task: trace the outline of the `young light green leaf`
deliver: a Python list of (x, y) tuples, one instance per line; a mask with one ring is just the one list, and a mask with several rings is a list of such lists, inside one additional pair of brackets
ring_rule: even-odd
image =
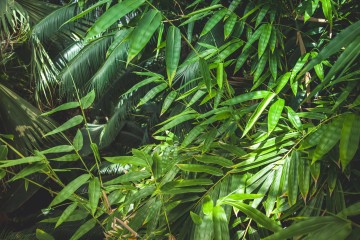
[(101, 188), (100, 181), (98, 177), (94, 177), (89, 183), (88, 191), (89, 199), (89, 203), (91, 211), (91, 214), (94, 215), (96, 211), (101, 193)]
[(64, 210), (56, 223), (55, 228), (57, 228), (59, 226), (68, 219), (75, 210), (76, 209), (78, 205), (77, 202), (75, 202), (70, 205)]
[(195, 213), (191, 211), (190, 210), (190, 214), (191, 218), (195, 224), (200, 225), (202, 222), (202, 220), (200, 216)]
[(55, 238), (41, 229), (37, 228), (36, 231), (36, 238), (39, 240), (55, 240)]
[(51, 114), (61, 111), (75, 108), (79, 107), (79, 102), (70, 102), (63, 104), (53, 109), (52, 110), (41, 114), (43, 116), (51, 115)]
[(80, 151), (82, 149), (83, 145), (83, 137), (82, 133), (80, 129), (78, 129), (76, 134), (73, 140), (73, 145), (76, 151)]
[(269, 109), (268, 116), (268, 133), (270, 136), (270, 134), (275, 128), (281, 116), (283, 109), (285, 105), (285, 100), (284, 100), (280, 98), (274, 103), (273, 103)]
[(87, 182), (90, 177), (90, 175), (88, 174), (84, 174), (80, 176), (73, 180), (62, 189), (58, 194), (52, 201), (50, 204), (50, 207), (58, 204), (64, 201), (70, 197), (77, 189)]
[(222, 63), (218, 63), (217, 66), (217, 82), (219, 89), (222, 89), (224, 78), (224, 63), (220, 62)]
[[(150, 40), (152, 36), (160, 25), (162, 17), (161, 13), (155, 10), (151, 9), (145, 15), (140, 21), (138, 25), (132, 33), (129, 41), (130, 43), (128, 55), (127, 64), (142, 50), (149, 41)], [(134, 1), (130, 0), (128, 0), (132, 2)], [(141, 1), (141, 5), (142, 3), (144, 1)]]
[(212, 199), (209, 195), (206, 195), (203, 201), (202, 208), (203, 213), (206, 215), (207, 215), (211, 216), (212, 214), (213, 209), (214, 205), (214, 203)]
[(86, 109), (90, 107), (93, 103), (95, 99), (95, 90), (91, 90), (93, 91), (90, 91), (87, 95), (80, 99), (81, 105), (83, 109)]
[(195, 172), (203, 172), (217, 176), (221, 176), (223, 175), (223, 171), (220, 169), (215, 167), (203, 165), (197, 164), (177, 164), (177, 165), (180, 169), (184, 171)]
[(205, 35), (207, 33), (213, 29), (217, 23), (221, 21), (227, 13), (228, 10), (227, 9), (224, 9), (217, 11), (207, 22), (204, 27), (200, 35), (201, 36)]
[(342, 166), (343, 172), (347, 166), (354, 157), (359, 147), (360, 133), (360, 117), (354, 114), (349, 114), (345, 116), (344, 122), (342, 128), (340, 142), (340, 161)]
[(233, 163), (232, 161), (225, 158), (218, 156), (203, 155), (199, 156), (195, 156), (195, 159), (200, 162), (206, 163), (210, 163), (219, 165), (225, 167), (229, 167), (233, 165)]
[(136, 9), (142, 5), (145, 1), (146, 0), (140, 0), (136, 1), (130, 0), (125, 0), (121, 2), (117, 4), (116, 4), (103, 13), (100, 17), (98, 17), (94, 24), (91, 26), (85, 38), (85, 42), (86, 41), (103, 32), (106, 30), (118, 20), (130, 12)]
[(166, 53), (165, 57), (167, 72), (169, 83), (170, 88), (172, 85), (173, 78), (175, 77), (176, 72), (180, 58), (181, 50), (181, 33), (179, 29), (173, 26), (171, 26), (168, 31), (166, 41)]
[(244, 137), (248, 132), (255, 124), (258, 119), (265, 109), (276, 95), (275, 93), (269, 93), (262, 101), (257, 108), (250, 118), (247, 122), (246, 126), (243, 133), (242, 137)]
[(215, 206), (213, 209), (214, 232), (214, 240), (230, 240), (230, 235), (229, 230), (227, 217), (225, 211), (222, 206)]
[(96, 219), (94, 219), (92, 218), (78, 228), (78, 230), (74, 233), (70, 239), (71, 240), (77, 240), (79, 239), (85, 234), (95, 227), (96, 223)]
[(51, 131), (44, 135), (44, 137), (59, 133), (71, 128), (78, 125), (83, 122), (83, 116), (79, 115), (77, 115), (66, 122), (57, 128)]

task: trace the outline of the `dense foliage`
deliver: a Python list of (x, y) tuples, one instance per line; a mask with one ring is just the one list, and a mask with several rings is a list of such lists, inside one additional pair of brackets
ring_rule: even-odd
[[(279, 1), (204, 0), (164, 1), (160, 0), (80, 1), (58, 4), (26, 0), (0, 0), (1, 58), (3, 73), (0, 77), (0, 174), (5, 189), (0, 196), (0, 210), (7, 224), (15, 221), (10, 215), (20, 216), (22, 222), (36, 222), (36, 228), (22, 231), (41, 239), (182, 239), (357, 239), (359, 235), (359, 157), (360, 123), (359, 70), (360, 39), (359, 2), (335, 0)], [(42, 201), (33, 217), (20, 214), (33, 198)], [(45, 113), (41, 113), (13, 91), (22, 95)], [(5, 238), (11, 239), (13, 233), (4, 233)]]

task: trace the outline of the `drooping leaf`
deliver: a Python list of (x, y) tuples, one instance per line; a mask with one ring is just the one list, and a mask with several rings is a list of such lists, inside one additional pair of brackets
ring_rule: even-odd
[(167, 37), (166, 40), (166, 54), (165, 58), (166, 62), (167, 74), (169, 82), (169, 85), (171, 88), (173, 79), (175, 76), (176, 72), (180, 58), (181, 52), (181, 33), (179, 29), (173, 26), (171, 26), (168, 31)]
[(99, 200), (101, 193), (100, 182), (99, 178), (95, 177), (89, 183), (88, 191), (89, 199), (89, 203), (91, 211), (91, 214), (94, 215), (98, 205)]
[(79, 102), (67, 102), (69, 103), (65, 103), (49, 111), (42, 114), (42, 116), (45, 116), (50, 115), (57, 112), (66, 110), (75, 108), (79, 107)]

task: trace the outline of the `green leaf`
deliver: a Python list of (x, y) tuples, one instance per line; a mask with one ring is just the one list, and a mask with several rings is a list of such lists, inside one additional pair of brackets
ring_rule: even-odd
[(60, 146), (53, 147), (51, 148), (40, 152), (41, 154), (58, 153), (63, 153), (70, 152), (74, 150), (74, 147), (70, 145), (58, 145)]
[(66, 200), (79, 188), (84, 184), (87, 182), (90, 177), (90, 175), (88, 174), (84, 174), (80, 176), (73, 180), (62, 189), (49, 205), (50, 207), (58, 204)]
[(217, 205), (221, 205), (223, 201), (239, 201), (252, 199), (261, 198), (265, 196), (262, 194), (255, 194), (237, 193), (232, 193), (224, 197), (218, 199), (217, 201)]
[[(142, 50), (149, 41), (150, 40), (152, 36), (160, 25), (162, 17), (161, 13), (155, 10), (151, 9), (145, 15), (139, 22), (138, 26), (133, 31), (129, 40), (130, 43), (128, 55), (127, 64)], [(128, 0), (132, 2), (134, 1), (130, 0)], [(141, 5), (142, 3), (144, 1), (141, 1)]]
[(268, 12), (270, 6), (269, 4), (265, 4), (267, 5), (263, 5), (265, 6), (260, 9), (262, 10), (260, 10), (256, 20), (255, 27), (256, 29), (258, 26), (258, 24), (259, 26), (266, 15), (267, 11)]
[(227, 9), (223, 9), (218, 11), (207, 21), (207, 22), (204, 27), (200, 35), (201, 36), (205, 35), (207, 33), (213, 29), (217, 23), (221, 21), (225, 16), (226, 15), (228, 10)]
[(80, 151), (82, 149), (83, 145), (83, 137), (82, 133), (80, 129), (78, 129), (76, 134), (73, 140), (73, 145), (76, 151)]
[(214, 203), (210, 196), (208, 195), (207, 194), (203, 201), (202, 208), (202, 210), (205, 215), (207, 215), (211, 216), (213, 212)]
[(299, 117), (293, 109), (287, 106), (286, 105), (286, 109), (288, 113), (288, 118), (292, 125), (298, 130), (302, 130), (302, 125), (301, 121)]
[(264, 25), (266, 26), (264, 27), (263, 27), (261, 36), (260, 37), (258, 45), (258, 58), (260, 59), (263, 54), (265, 51), (268, 45), (272, 30), (272, 25), (269, 23)]
[(210, 174), (217, 176), (221, 176), (223, 175), (223, 171), (220, 169), (215, 167), (203, 165), (195, 164), (177, 164), (177, 165), (180, 169), (184, 171), (195, 172), (202, 172)]
[(214, 224), (212, 218), (212, 214), (210, 215), (205, 215), (202, 220), (202, 224), (198, 225), (195, 226), (194, 237), (193, 239), (213, 239), (213, 234), (214, 234), (213, 230)]
[(133, 92), (144, 86), (152, 83), (163, 82), (159, 76), (153, 76), (151, 77), (146, 79), (134, 85), (129, 90), (123, 94), (123, 96)]
[(78, 228), (78, 230), (74, 233), (70, 239), (71, 240), (75, 240), (79, 239), (85, 234), (94, 228), (96, 224), (96, 219), (91, 219), (89, 220)]
[(277, 87), (275, 91), (276, 94), (279, 94), (282, 89), (284, 88), (288, 81), (291, 75), (291, 74), (292, 73), (288, 72), (286, 73), (280, 77), (280, 79), (276, 82), (278, 82)]
[(288, 185), (287, 187), (288, 199), (290, 206), (294, 205), (296, 203), (298, 195), (298, 167), (300, 159), (300, 153), (297, 151), (293, 151), (291, 156), (290, 161), (288, 176)]
[(214, 230), (214, 240), (230, 240), (230, 235), (229, 230), (227, 217), (225, 212), (222, 206), (216, 206), (213, 208), (213, 212)]
[(233, 30), (237, 20), (237, 15), (233, 13), (232, 13), (226, 21), (224, 27), (224, 34), (226, 40), (229, 37)]
[(259, 79), (265, 68), (267, 61), (268, 63), (268, 58), (269, 54), (267, 50), (262, 56), (258, 62), (257, 67), (256, 65), (256, 69), (254, 73), (254, 80), (252, 80), (256, 83)]
[(117, 4), (116, 4), (103, 13), (100, 17), (98, 17), (94, 24), (91, 26), (85, 38), (85, 42), (86, 41), (103, 32), (106, 30), (117, 21), (124, 16), (134, 10), (141, 6), (145, 1), (146, 0), (140, 0), (136, 1), (130, 0), (125, 0), (121, 2)]
[(341, 133), (340, 144), (340, 161), (342, 166), (343, 172), (347, 166), (354, 157), (359, 147), (360, 133), (360, 117), (354, 114), (349, 114), (345, 116), (343, 125)]
[(318, 144), (313, 154), (312, 160), (312, 164), (320, 159), (334, 147), (340, 139), (342, 130), (342, 119), (338, 117), (338, 118), (334, 120), (329, 124), (328, 125), (326, 131), (325, 130), (321, 136), (321, 140)]
[(164, 90), (168, 87), (168, 85), (167, 83), (163, 83), (153, 88), (149, 91), (146, 94), (140, 101), (138, 105), (139, 106), (140, 106), (148, 102), (154, 98), (158, 94)]
[(0, 145), (0, 161), (3, 160), (5, 160), (7, 158), (8, 152), (8, 147), (4, 145)]
[(258, 119), (268, 105), (276, 95), (275, 93), (269, 93), (262, 101), (257, 108), (248, 121), (243, 133), (242, 137), (244, 137), (248, 132), (255, 124)]
[(137, 182), (143, 179), (147, 178), (151, 176), (151, 173), (147, 171), (131, 171), (133, 172), (129, 172), (116, 178), (111, 180), (104, 183), (106, 185), (118, 184), (132, 182)]
[(241, 103), (246, 101), (258, 99), (264, 98), (270, 94), (270, 92), (261, 90), (262, 91), (256, 91), (243, 94), (240, 95), (225, 101), (220, 104), (222, 105), (233, 105)]
[(217, 66), (217, 82), (219, 89), (222, 89), (224, 78), (224, 63), (218, 63)]
[(37, 228), (36, 231), (36, 238), (39, 240), (55, 240), (54, 236), (53, 238), (52, 236), (41, 229)]
[(148, 167), (148, 165), (146, 161), (140, 158), (131, 156), (116, 156), (114, 157), (104, 157), (105, 160), (112, 163), (120, 164), (124, 165), (129, 164), (137, 166)]
[(269, 109), (268, 116), (268, 136), (274, 130), (281, 116), (283, 109), (285, 105), (285, 100), (284, 100), (280, 98), (274, 103), (273, 103)]
[(300, 191), (302, 196), (305, 202), (310, 186), (310, 163), (308, 159), (302, 158), (301, 158), (298, 163), (298, 174), (297, 172), (298, 178), (298, 182)]
[(43, 170), (47, 168), (46, 164), (42, 163), (34, 163), (24, 168), (19, 172), (12, 178), (8, 181), (14, 181), (25, 177), (29, 175), (37, 172), (41, 172)]
[(64, 210), (56, 223), (55, 228), (56, 228), (62, 224), (62, 223), (67, 221), (69, 217), (70, 217), (77, 207), (78, 206), (77, 202), (75, 202), (70, 205)]
[(2, 169), (0, 169), (0, 180), (4, 178), (6, 175), (6, 171)]
[(61, 161), (65, 162), (70, 161), (75, 161), (79, 159), (79, 155), (77, 154), (69, 154), (56, 158), (52, 158), (48, 160), (55, 161)]
[(182, 141), (181, 146), (181, 147), (186, 147), (194, 141), (199, 135), (203, 133), (207, 126), (203, 125), (199, 125), (195, 127), (191, 129), (191, 130), (186, 136), (184, 140)]
[(163, 131), (167, 130), (176, 126), (183, 122), (188, 121), (195, 118), (198, 115), (196, 114), (189, 114), (187, 115), (181, 116), (181, 119), (180, 117), (173, 120), (166, 124), (154, 133), (155, 134), (156, 134)]
[(240, 4), (241, 0), (233, 0), (229, 6), (229, 11), (233, 12), (238, 6)]
[(224, 204), (227, 204), (232, 206), (236, 208), (245, 214), (250, 218), (267, 229), (268, 229), (274, 232), (280, 231), (282, 229), (276, 222), (269, 218), (258, 210), (244, 203), (232, 201), (223, 201)]
[(88, 108), (92, 105), (95, 99), (95, 90), (90, 91), (87, 95), (80, 99), (81, 105), (83, 109), (87, 109)]
[(43, 116), (51, 115), (52, 114), (60, 111), (76, 108), (80, 106), (79, 102), (68, 102), (70, 103), (66, 103), (59, 106), (53, 109), (52, 110), (41, 114)]
[(233, 163), (232, 161), (225, 158), (218, 156), (203, 155), (199, 156), (195, 156), (195, 159), (200, 162), (206, 163), (210, 163), (219, 165), (225, 167), (229, 167), (233, 165)]
[(211, 92), (212, 85), (211, 80), (212, 82), (209, 70), (209, 67), (207, 63), (203, 58), (199, 58), (199, 68), (204, 81), (208, 92)]
[(16, 166), (22, 164), (33, 163), (37, 162), (42, 161), (44, 160), (43, 156), (30, 156), (32, 157), (27, 157), (19, 159), (9, 160), (0, 161), (0, 168), (4, 168)]
[(297, 75), (303, 67), (307, 61), (307, 60), (310, 55), (308, 52), (307, 54), (306, 54), (300, 58), (299, 59), (295, 65), (291, 73), (290, 81), (290, 85), (294, 95), (296, 96), (297, 95), (298, 85), (298, 80), (296, 77)]
[(191, 218), (195, 224), (200, 225), (202, 222), (202, 220), (200, 216), (195, 213), (191, 211), (190, 210), (190, 214)]
[(51, 131), (44, 135), (44, 137), (59, 133), (76, 126), (83, 122), (83, 116), (79, 115), (77, 115), (66, 122), (57, 128)]
[(167, 74), (169, 82), (169, 85), (171, 88), (173, 79), (175, 76), (176, 72), (180, 58), (181, 52), (181, 33), (179, 29), (173, 26), (170, 26), (170, 27), (167, 34), (166, 43), (166, 53), (165, 58), (166, 62)]
[(88, 191), (89, 199), (89, 203), (91, 211), (91, 214), (94, 215), (96, 211), (101, 193), (101, 188), (100, 181), (98, 177), (94, 177), (89, 183)]
[(167, 96), (163, 102), (163, 103), (160, 115), (163, 115), (169, 108), (175, 99), (176, 99), (177, 95), (177, 91), (171, 91)]

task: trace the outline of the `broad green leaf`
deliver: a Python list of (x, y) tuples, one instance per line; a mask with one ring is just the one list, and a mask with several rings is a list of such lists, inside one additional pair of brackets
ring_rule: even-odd
[(190, 210), (190, 214), (191, 218), (195, 224), (200, 225), (202, 222), (202, 220), (200, 216), (195, 213), (191, 211)]
[(22, 164), (33, 163), (37, 162), (42, 161), (44, 160), (43, 156), (30, 156), (32, 157), (27, 157), (19, 159), (9, 160), (0, 161), (0, 168), (5, 168), (15, 166)]
[(345, 169), (350, 162), (354, 157), (359, 147), (360, 133), (360, 117), (354, 114), (349, 114), (345, 116), (341, 133), (340, 144), (340, 160), (342, 167), (343, 171)]
[[(140, 52), (145, 46), (148, 43), (152, 36), (160, 25), (162, 17), (161, 13), (155, 10), (151, 9), (143, 17), (139, 22), (138, 26), (133, 31), (129, 40), (130, 44), (128, 55), (127, 64), (137, 55), (140, 53)], [(128, 1), (132, 2), (134, 1), (130, 0)], [(140, 6), (143, 2), (142, 0)]]
[(220, 90), (221, 89), (222, 89), (223, 84), (224, 80), (224, 63), (218, 63), (217, 68), (217, 74), (216, 78), (217, 80), (217, 84)]
[(91, 214), (94, 215), (96, 211), (101, 193), (101, 189), (100, 182), (99, 178), (95, 177), (89, 183), (88, 191), (89, 199), (89, 203), (91, 211)]
[(171, 91), (167, 96), (163, 102), (163, 103), (160, 115), (164, 114), (169, 108), (175, 99), (176, 99), (177, 95), (177, 91)]
[(80, 176), (73, 180), (62, 189), (58, 194), (52, 201), (49, 206), (51, 206), (50, 207), (58, 204), (66, 200), (79, 188), (84, 184), (87, 182), (90, 177), (90, 175), (88, 174), (84, 174)]
[(226, 15), (228, 10), (227, 9), (223, 9), (218, 11), (207, 21), (207, 22), (204, 27), (200, 35), (201, 36), (205, 35), (207, 33), (213, 29), (217, 23), (221, 21), (225, 16)]
[(210, 174), (217, 176), (221, 176), (223, 175), (223, 171), (220, 169), (215, 167), (203, 165), (197, 164), (177, 164), (177, 165), (180, 169), (184, 171), (195, 172), (202, 172)]
[(127, 14), (141, 6), (145, 1), (146, 0), (139, 0), (135, 1), (131, 0), (125, 0), (121, 2), (117, 4), (116, 4), (103, 13), (100, 17), (98, 17), (94, 24), (90, 27), (85, 38), (85, 42), (86, 41), (101, 33), (105, 31), (119, 19), (126, 15)]
[(47, 112), (40, 114), (43, 116), (51, 115), (52, 114), (57, 112), (66, 110), (76, 108), (80, 106), (79, 102), (67, 102), (69, 103), (65, 103)]
[(158, 94), (164, 90), (168, 87), (168, 85), (167, 83), (163, 83), (153, 88), (149, 91), (146, 94), (143, 98), (142, 97), (139, 103), (138, 106), (140, 106), (148, 102), (154, 98)]
[(56, 228), (62, 224), (62, 223), (67, 221), (72, 214), (74, 212), (78, 205), (77, 202), (75, 202), (70, 205), (64, 210), (56, 223), (55, 228)]
[(90, 91), (87, 95), (80, 99), (81, 105), (83, 109), (86, 109), (90, 107), (93, 103), (95, 99), (95, 90), (91, 90), (93, 91)]
[(283, 109), (285, 105), (285, 100), (284, 100), (280, 98), (274, 103), (273, 103), (269, 109), (268, 116), (268, 133), (270, 136), (270, 134), (275, 128), (281, 116)]
[(288, 184), (287, 189), (288, 197), (288, 201), (290, 205), (291, 206), (295, 204), (297, 200), (298, 194), (298, 167), (300, 159), (300, 153), (297, 151), (293, 151), (291, 155), (289, 168), (288, 171)]
[(71, 240), (75, 240), (79, 239), (85, 234), (94, 228), (96, 224), (96, 219), (91, 219), (89, 220), (78, 228), (76, 232), (74, 233), (70, 239)]
[(220, 104), (223, 105), (233, 105), (241, 103), (247, 101), (251, 100), (260, 99), (264, 98), (270, 94), (270, 92), (261, 90), (262, 91), (256, 91), (243, 94), (240, 95), (225, 101)]
[(227, 217), (225, 212), (222, 206), (216, 206), (213, 208), (213, 212), (214, 230), (214, 240), (230, 240), (230, 235), (229, 230)]
[(230, 4), (228, 10), (229, 8), (229, 11), (233, 12), (238, 6), (240, 4), (241, 0), (233, 0)]
[(24, 168), (19, 172), (12, 178), (8, 181), (15, 181), (15, 180), (23, 178), (29, 175), (37, 172), (41, 172), (43, 170), (47, 168), (46, 164), (42, 163), (34, 163)]
[(132, 182), (137, 182), (143, 179), (147, 178), (151, 176), (150, 172), (146, 171), (131, 171), (133, 172), (129, 172), (111, 180), (104, 183), (106, 185), (118, 184)]
[(247, 122), (247, 124), (244, 130), (242, 137), (244, 137), (248, 132), (255, 124), (258, 119), (268, 105), (276, 95), (275, 93), (269, 93), (262, 101), (257, 108), (253, 114)]
[(181, 33), (179, 29), (173, 26), (171, 26), (168, 31), (166, 41), (166, 53), (165, 57), (167, 72), (169, 83), (170, 88), (172, 85), (173, 78), (175, 77), (176, 72), (180, 58), (181, 50)]
[(37, 228), (36, 231), (36, 238), (39, 240), (55, 240), (54, 236), (53, 238), (52, 236), (41, 229)]
[(44, 137), (59, 133), (69, 129), (78, 125), (83, 122), (83, 116), (79, 115), (77, 115), (66, 122), (57, 128), (51, 131), (44, 135)]
[(256, 20), (255, 27), (256, 29), (259, 26), (266, 15), (269, 9), (270, 5), (268, 4), (267, 4), (263, 6), (259, 12), (259, 13)]
[(324, 132), (325, 132), (328, 126), (329, 125), (321, 125), (320, 127), (313, 132), (309, 133), (308, 135), (302, 142), (299, 149), (305, 149), (310, 148), (318, 144), (320, 141)]
[(229, 167), (233, 165), (233, 163), (232, 161), (225, 158), (218, 156), (203, 155), (199, 156), (195, 156), (195, 159), (200, 162), (206, 163), (210, 163), (219, 165), (225, 167)]
[(233, 30), (237, 20), (237, 15), (233, 13), (232, 13), (226, 21), (224, 27), (224, 34), (226, 40), (229, 37)]
[(288, 81), (291, 75), (291, 74), (292, 73), (288, 72), (286, 73), (280, 77), (280, 79), (276, 82), (278, 82), (275, 92), (277, 94), (279, 94), (282, 89), (284, 88)]
[(214, 224), (212, 218), (212, 214), (210, 215), (205, 215), (202, 220), (201, 224), (195, 226), (194, 237), (193, 239), (213, 239), (214, 231), (213, 226), (214, 228)]
[(224, 204), (227, 204), (232, 206), (239, 210), (255, 221), (257, 223), (270, 230), (274, 232), (280, 231), (282, 228), (273, 220), (267, 217), (262, 213), (258, 210), (246, 204), (241, 202), (229, 201), (223, 201)]
[(328, 125), (326, 129), (321, 136), (321, 140), (318, 144), (313, 154), (312, 160), (312, 164), (320, 159), (334, 147), (340, 139), (341, 136), (342, 126), (343, 119), (338, 117), (338, 118), (334, 120), (329, 124)]
[(272, 30), (272, 25), (268, 23), (269, 24), (265, 24), (265, 26), (262, 30), (262, 33), (259, 40), (258, 49), (258, 58), (260, 59), (263, 54), (265, 51), (268, 45)]
[(200, 89), (200, 90), (197, 91), (193, 96), (186, 106), (187, 108), (191, 106), (195, 103), (202, 97), (207, 93), (207, 92)]
[(80, 129), (78, 129), (76, 134), (73, 140), (73, 145), (76, 151), (80, 151), (82, 149), (83, 145), (83, 137), (82, 133)]
[(146, 161), (140, 158), (131, 156), (116, 156), (114, 157), (104, 157), (105, 160), (112, 163), (120, 164), (124, 165), (129, 164), (137, 166), (148, 167), (148, 165)]
[(60, 146), (53, 147), (51, 148), (40, 152), (41, 154), (58, 153), (65, 153), (70, 152), (74, 150), (74, 147), (70, 145), (58, 145)]
[(205, 215), (210, 215), (208, 216), (212, 215), (213, 211), (214, 203), (210, 196), (208, 195), (207, 194), (203, 201), (202, 208), (202, 210)]
[(301, 121), (299, 117), (294, 110), (290, 107), (286, 106), (286, 109), (288, 113), (288, 118), (291, 124), (298, 130), (302, 130), (302, 125)]

